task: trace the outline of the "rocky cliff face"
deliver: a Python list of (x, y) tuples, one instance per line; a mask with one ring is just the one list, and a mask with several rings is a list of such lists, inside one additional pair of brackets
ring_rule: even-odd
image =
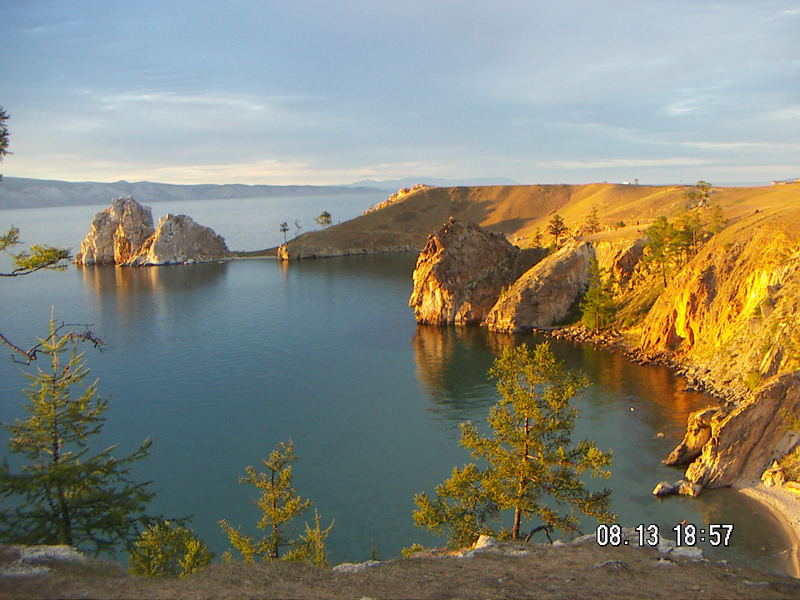
[(606, 276), (611, 276), (616, 283), (616, 287), (618, 291), (624, 290), (630, 281), (639, 262), (643, 255), (646, 241), (645, 237), (608, 241), (604, 240), (592, 243), (596, 257), (600, 268)]
[(439, 231), (429, 236), (426, 245), (420, 253), (413, 276), (413, 289), (409, 302), (419, 323), (438, 324), (457, 324), (478, 323), (482, 321), (496, 302), (502, 288), (510, 284), (513, 280), (518, 249), (507, 241), (504, 236), (490, 232), (476, 225), (462, 223), (452, 219)]
[(485, 322), (489, 329), (496, 331), (520, 331), (538, 327), (549, 327), (563, 319), (586, 285), (590, 258), (594, 255), (594, 250), (590, 243), (571, 241), (555, 253), (545, 258), (527, 271), (508, 288), (501, 293), (498, 300), (485, 318)]
[(160, 219), (156, 232), (144, 242), (138, 251), (126, 264), (136, 266), (178, 264), (194, 261), (214, 260), (227, 256), (229, 251), (223, 238), (215, 233), (212, 229), (200, 225), (186, 215), (173, 215), (169, 214)]
[(154, 229), (151, 208), (141, 205), (132, 198), (114, 198), (111, 207), (95, 215), (89, 233), (82, 243), (80, 251), (76, 257), (76, 263), (88, 265), (95, 264), (110, 264), (136, 266), (181, 263), (197, 260), (210, 260), (227, 256), (229, 252), (223, 239), (208, 228), (196, 224), (191, 218), (184, 215), (168, 215), (159, 221), (158, 230)]
[(646, 353), (667, 355), (694, 367), (695, 374), (741, 398), (769, 377), (800, 368), (800, 335), (797, 328), (800, 309), (800, 208), (767, 215), (756, 214), (716, 236), (674, 277), (642, 322), (640, 346)]
[(154, 233), (152, 212), (150, 207), (140, 205), (131, 197), (126, 198), (116, 198), (112, 200), (112, 206), (95, 215), (86, 238), (82, 241), (80, 251), (76, 257), (77, 264), (122, 264), (130, 260), (144, 241)]
[[(686, 472), (686, 480), (711, 488), (730, 486), (738, 482), (756, 482), (773, 461), (785, 455), (800, 443), (800, 433), (788, 431), (785, 426), (787, 414), (800, 414), (800, 371), (776, 377), (756, 394), (732, 407), (718, 409), (712, 412), (709, 419), (693, 419), (706, 422), (693, 429), (691, 416), (689, 430), (697, 429), (700, 435), (694, 440), (702, 442), (700, 453), (693, 452), (693, 459)], [(680, 445), (670, 457), (681, 453)]]

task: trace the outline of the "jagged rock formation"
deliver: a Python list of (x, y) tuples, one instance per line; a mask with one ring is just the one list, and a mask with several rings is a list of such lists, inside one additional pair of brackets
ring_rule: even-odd
[(800, 433), (788, 431), (785, 426), (787, 414), (800, 414), (800, 371), (776, 377), (753, 396), (726, 410), (718, 410), (711, 418), (709, 440), (703, 445), (701, 454), (686, 470), (686, 480), (708, 487), (726, 487), (740, 481), (756, 481), (773, 461), (782, 457), (800, 443)]
[(602, 240), (593, 243), (595, 253), (600, 269), (604, 272), (604, 276), (611, 276), (616, 284), (618, 290), (625, 289), (635, 271), (637, 265), (642, 257), (646, 241), (645, 237), (626, 239), (612, 241)]
[(720, 409), (713, 407), (707, 407), (690, 413), (687, 422), (687, 429), (683, 440), (663, 462), (668, 465), (684, 465), (690, 463), (700, 455), (704, 446), (711, 437), (711, 422), (714, 415), (718, 413)]
[(518, 249), (507, 241), (503, 235), (490, 232), (476, 225), (467, 224), (451, 219), (436, 234), (431, 234), (417, 261), (413, 276), (413, 290), (409, 301), (418, 322), (439, 325), (453, 323), (459, 324), (478, 323), (484, 319), (497, 300), (502, 288), (510, 284), (513, 280)]
[(517, 279), (510, 288), (501, 293), (496, 303), (485, 318), (485, 323), (493, 331), (518, 331), (539, 327), (548, 327), (562, 320), (567, 314), (586, 285), (588, 273), (589, 262), (594, 253), (593, 248), (590, 243), (571, 241), (558, 251), (542, 260)]
[(123, 264), (129, 261), (146, 239), (154, 233), (152, 212), (150, 207), (140, 205), (131, 197), (126, 198), (114, 198), (110, 207), (95, 215), (86, 238), (82, 242), (75, 261), (79, 264)]
[(111, 207), (96, 214), (86, 238), (82, 241), (80, 251), (76, 257), (76, 263), (85, 265), (100, 264), (111, 264), (131, 266), (171, 264), (202, 260), (212, 260), (227, 256), (229, 252), (223, 239), (209, 228), (201, 226), (185, 215), (167, 215), (159, 221), (158, 228), (154, 229), (151, 208), (138, 203), (132, 197), (113, 199)]
[(215, 233), (212, 229), (200, 225), (186, 215), (174, 215), (168, 214), (160, 219), (155, 233), (144, 242), (138, 251), (126, 264), (133, 266), (179, 264), (194, 261), (214, 260), (227, 256), (229, 251), (223, 238)]

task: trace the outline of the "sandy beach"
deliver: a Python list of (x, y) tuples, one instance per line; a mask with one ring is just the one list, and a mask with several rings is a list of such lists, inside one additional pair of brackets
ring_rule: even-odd
[(786, 569), (793, 577), (800, 578), (800, 495), (781, 487), (767, 487), (760, 483), (738, 488), (739, 491), (761, 503), (771, 511), (782, 525), (790, 541), (790, 549), (785, 558)]

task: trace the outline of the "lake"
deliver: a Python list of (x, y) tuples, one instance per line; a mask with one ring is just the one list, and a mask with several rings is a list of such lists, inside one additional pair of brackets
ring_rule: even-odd
[[(328, 545), (333, 562), (368, 560), (373, 549), (384, 559), (415, 542), (443, 545), (412, 523), (413, 494), (432, 490), (470, 457), (458, 444), (458, 424), (469, 419), (481, 424), (498, 396), (486, 373), (500, 348), (507, 344), (541, 342), (538, 337), (492, 334), (481, 328), (419, 328), (408, 305), (414, 254), (345, 257), (283, 264), (267, 259), (152, 268), (77, 267), (0, 281), (0, 331), (24, 346), (46, 331), (52, 305), (59, 320), (89, 324), (108, 345), (103, 353), (87, 349), (87, 360), (101, 392), (111, 403), (98, 449), (119, 442), (121, 452), (130, 452), (147, 437), (154, 439), (153, 454), (134, 469), (136, 478), (152, 480), (156, 497), (150, 511), (174, 515), (193, 514), (192, 527), (219, 554), (228, 547), (216, 521), (223, 518), (255, 534), (256, 511), (249, 503), (255, 491), (237, 483), (246, 465), (257, 465), (280, 441), (293, 440), (300, 459), (294, 470), (298, 493), (313, 500), (325, 523), (336, 520)], [(751, 500), (729, 490), (706, 491), (699, 499), (652, 497), (650, 492), (659, 480), (678, 480), (683, 472), (659, 463), (681, 438), (687, 413), (712, 402), (707, 396), (683, 390), (683, 382), (664, 368), (637, 365), (604, 350), (553, 340), (554, 353), (570, 367), (584, 370), (593, 384), (575, 403), (581, 413), (574, 439), (595, 439), (600, 449), (614, 451), (613, 477), (590, 485), (613, 488), (613, 510), (623, 526), (656, 523), (668, 536), (676, 522), (736, 524), (731, 549), (716, 551), (713, 557), (742, 557), (780, 569), (787, 544), (775, 520)], [(383, 198), (360, 194), (351, 196), (211, 201), (153, 204), (155, 218), (168, 211), (185, 213), (219, 231), (234, 249), (253, 250), (282, 242), (278, 223), (302, 218), (304, 223), (323, 210), (347, 219)], [(19, 226), (25, 241), (77, 246), (98, 207), (0, 210), (0, 229)], [(0, 361), (0, 407), (3, 422), (22, 417), (24, 379), (8, 353)]]

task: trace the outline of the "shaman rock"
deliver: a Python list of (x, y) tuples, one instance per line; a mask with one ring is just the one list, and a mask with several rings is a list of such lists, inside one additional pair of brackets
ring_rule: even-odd
[(494, 331), (517, 331), (538, 327), (548, 327), (562, 320), (587, 284), (589, 263), (594, 251), (591, 243), (571, 241), (557, 252), (543, 259), (526, 272), (507, 290), (503, 292), (485, 319), (487, 326)]
[(94, 264), (122, 264), (130, 260), (142, 245), (154, 232), (152, 212), (150, 207), (141, 205), (131, 197), (126, 198), (114, 198), (110, 207), (98, 213), (94, 217), (88, 234), (81, 244), (80, 251), (76, 257), (76, 263), (89, 265)]
[(195, 261), (215, 260), (227, 256), (229, 251), (223, 238), (215, 233), (212, 229), (198, 224), (188, 216), (168, 214), (160, 219), (155, 233), (144, 242), (138, 252), (125, 265), (136, 266), (178, 264)]
[(417, 322), (440, 325), (453, 323), (457, 324), (478, 323), (484, 319), (497, 300), (503, 287), (509, 285), (513, 281), (518, 250), (500, 234), (487, 231), (479, 226), (450, 219), (441, 230), (428, 236), (427, 243), (419, 255), (413, 275), (413, 289), (408, 305), (413, 308)]

